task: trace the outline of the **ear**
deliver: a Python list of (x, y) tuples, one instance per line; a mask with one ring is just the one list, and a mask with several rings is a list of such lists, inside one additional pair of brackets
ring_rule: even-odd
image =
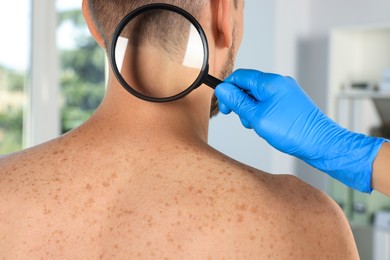
[(217, 16), (218, 14), (217, 21), (217, 30), (218, 28), (217, 35), (217, 42), (222, 46), (228, 48), (232, 47), (233, 39), (233, 31), (232, 33), (233, 27), (232, 6), (231, 7), (232, 1), (230, 0), (217, 0)]
[(88, 0), (83, 0), (82, 3), (82, 12), (88, 27), (91, 34), (99, 45), (104, 49), (105, 49), (105, 45), (101, 35), (98, 31), (92, 19), (89, 8), (88, 4)]

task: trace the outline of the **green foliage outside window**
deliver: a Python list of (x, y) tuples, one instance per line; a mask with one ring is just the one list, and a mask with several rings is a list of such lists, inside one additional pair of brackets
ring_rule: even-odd
[(78, 126), (86, 120), (95, 110), (100, 103), (104, 95), (104, 82), (105, 78), (104, 61), (104, 52), (93, 39), (87, 30), (84, 20), (80, 11), (76, 10), (74, 11), (66, 11), (60, 14), (60, 24), (67, 22), (71, 22), (78, 32), (76, 39), (74, 39), (76, 44), (75, 48), (65, 50), (61, 50), (60, 54), (61, 66), (61, 85), (62, 95), (64, 99), (64, 104), (61, 111), (62, 132), (64, 133)]
[[(100, 103), (104, 95), (104, 83), (105, 77), (104, 62), (104, 52), (95, 42), (90, 35), (87, 28), (81, 13), (78, 9), (59, 13), (59, 26), (65, 23), (71, 23), (77, 34), (72, 48), (63, 50), (59, 50), (60, 60), (60, 82), (63, 100), (63, 105), (61, 109), (61, 118), (62, 134), (78, 126), (90, 117)], [(23, 129), (23, 109), (25, 98), (25, 90), (26, 72), (20, 72), (4, 67), (0, 67), (0, 100), (5, 99), (7, 100), (0, 105), (0, 154), (6, 154), (17, 151), (22, 149)]]
[(9, 153), (20, 150), (22, 148), (23, 128), (23, 108), (24, 94), (25, 76), (25, 72), (20, 72), (1, 66), (0, 67), (0, 118), (0, 155)]

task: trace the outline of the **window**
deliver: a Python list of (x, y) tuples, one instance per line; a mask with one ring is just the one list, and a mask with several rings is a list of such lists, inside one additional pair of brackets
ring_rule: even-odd
[(57, 36), (57, 42), (60, 58), (60, 82), (62, 97), (61, 120), (61, 126), (62, 134), (78, 126), (86, 120), (90, 116), (100, 103), (104, 95), (105, 73), (105, 59), (104, 52), (90, 35), (88, 29), (81, 12), (81, 0), (57, 0), (58, 23)]
[[(54, 2), (50, 0), (33, 1), (29, 0), (10, 1), (0, 9), (0, 29), (2, 33), (3, 39), (0, 43), (0, 155), (18, 151), (25, 147), (35, 145), (51, 139), (76, 127), (85, 121), (93, 112), (99, 104), (104, 96), (105, 68), (105, 57), (104, 52), (94, 41), (88, 31), (81, 12), (81, 0), (58, 0)], [(53, 39), (57, 31), (57, 40)], [(60, 95), (57, 91), (60, 84)], [(61, 100), (60, 104), (56, 100)]]
[(0, 41), (0, 155), (14, 152), (23, 148), (23, 133), (24, 109), (26, 106), (26, 89), (27, 75), (29, 74), (30, 54), (31, 43), (30, 38), (31, 5), (30, 0), (22, 0), (18, 1), (9, 1), (0, 8), (0, 30), (2, 34), (2, 41)]

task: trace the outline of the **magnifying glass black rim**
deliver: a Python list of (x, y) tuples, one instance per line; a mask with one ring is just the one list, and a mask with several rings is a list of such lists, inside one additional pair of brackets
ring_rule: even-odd
[[(177, 100), (187, 95), (192, 91), (200, 86), (204, 82), (208, 75), (208, 68), (209, 52), (207, 38), (199, 22), (188, 12), (176, 6), (163, 3), (154, 3), (139, 7), (131, 12), (123, 18), (117, 27), (113, 35), (110, 54), (111, 65), (114, 73), (117, 79), (128, 92), (141, 99), (152, 102), (169, 102)], [(204, 59), (200, 73), (194, 82), (185, 90), (173, 96), (159, 98), (147, 96), (137, 91), (128, 84), (121, 74), (116, 63), (116, 48), (118, 40), (122, 32), (131, 20), (144, 13), (153, 10), (165, 10), (178, 13), (191, 22), (198, 32), (202, 41), (204, 53)]]

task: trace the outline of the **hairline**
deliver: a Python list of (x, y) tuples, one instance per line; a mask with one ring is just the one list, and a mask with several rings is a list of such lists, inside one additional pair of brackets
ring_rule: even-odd
[[(104, 42), (105, 46), (109, 47), (111, 43), (110, 37), (107, 32), (107, 28), (104, 28), (102, 18), (107, 18), (107, 15), (103, 15), (99, 14), (98, 15), (99, 11), (103, 11), (102, 5), (97, 4), (97, 6), (93, 5), (99, 0), (89, 0), (88, 5), (91, 17), (98, 31), (101, 35)], [(196, 17), (200, 15), (202, 9), (208, 1), (206, 0), (195, 0), (198, 4), (194, 10), (188, 10), (192, 15)], [(138, 7), (155, 2), (152, 0), (142, 1), (143, 3), (138, 5), (134, 3), (132, 10), (128, 10), (127, 14)], [(112, 32), (114, 31), (119, 22), (126, 14), (123, 15), (123, 17), (117, 17), (117, 23), (112, 25), (108, 26)], [(106, 6), (112, 6), (111, 11), (113, 11), (115, 4), (108, 2), (104, 2)], [(238, 0), (233, 1), (235, 8), (238, 8)], [(174, 4), (175, 0), (166, 0), (166, 3)], [(187, 2), (183, 1), (187, 6), (191, 6)], [(111, 21), (105, 21), (106, 26)], [(102, 10), (97, 10), (100, 8)], [(191, 9), (190, 7), (186, 9)], [(189, 1), (192, 2), (194, 1)]]

